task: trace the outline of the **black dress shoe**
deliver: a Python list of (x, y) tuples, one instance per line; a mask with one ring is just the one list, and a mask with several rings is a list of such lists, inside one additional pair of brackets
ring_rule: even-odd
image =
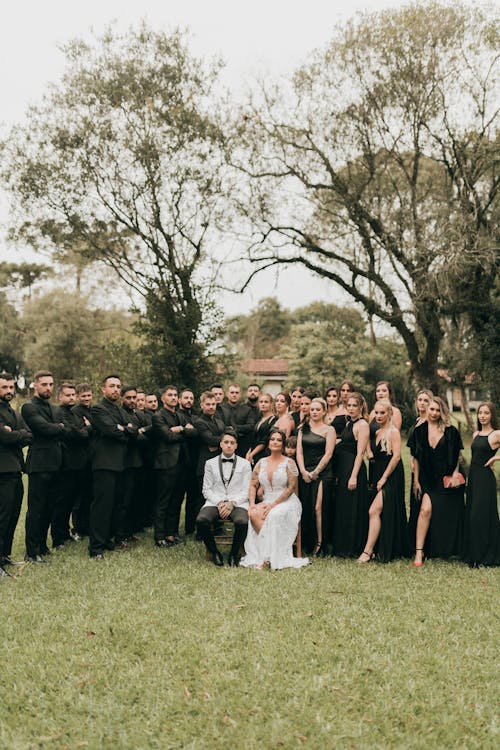
[(213, 564), (219, 567), (222, 567), (224, 564), (223, 558), (220, 552), (217, 550), (211, 554), (211, 557)]
[(183, 544), (184, 542), (184, 540), (180, 537), (181, 536), (175, 535), (174, 536), (173, 544), (176, 545)]
[(4, 568), (0, 566), (0, 578), (7, 577), (12, 577), (10, 573), (7, 572)]
[(232, 554), (230, 554), (228, 558), (228, 563), (230, 567), (238, 567), (239, 565), (239, 557), (236, 556)]
[(155, 541), (155, 546), (165, 549), (169, 548), (172, 546), (172, 542), (168, 541), (165, 539), (161, 539), (157, 541)]
[(45, 561), (41, 555), (35, 555), (33, 556), (26, 556), (25, 559), (28, 562), (35, 564), (49, 564), (46, 560)]
[(40, 551), (40, 556), (50, 556), (51, 554), (50, 548), (46, 547)]

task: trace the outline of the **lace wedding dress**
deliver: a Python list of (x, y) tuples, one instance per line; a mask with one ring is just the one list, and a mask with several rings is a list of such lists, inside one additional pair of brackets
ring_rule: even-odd
[[(299, 498), (293, 493), (288, 499), (278, 504), (269, 512), (258, 535), (250, 522), (245, 543), (245, 555), (240, 562), (240, 566), (255, 567), (269, 562), (272, 569), (281, 569), (287, 567), (300, 568), (309, 563), (308, 558), (294, 558), (292, 546), (296, 538), (301, 515), (301, 504)], [(281, 495), (286, 488), (288, 482), (287, 467), (296, 474), (297, 470), (294, 462), (284, 457), (274, 472), (270, 483), (267, 468), (267, 458), (260, 460), (259, 481), (264, 490), (263, 503), (271, 503)]]

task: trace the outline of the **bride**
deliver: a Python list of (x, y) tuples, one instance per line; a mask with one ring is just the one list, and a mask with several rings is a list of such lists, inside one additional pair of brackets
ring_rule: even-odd
[[(301, 516), (301, 505), (296, 493), (298, 472), (295, 462), (283, 455), (285, 437), (282, 431), (272, 430), (269, 437), (268, 446), (271, 455), (258, 461), (253, 472), (249, 496), (250, 503), (248, 532), (245, 543), (245, 554), (239, 565), (261, 569), (268, 563), (273, 570), (288, 567), (299, 568), (309, 563), (308, 558), (294, 558), (292, 546), (297, 534)], [(263, 502), (255, 503), (259, 484), (263, 490)]]

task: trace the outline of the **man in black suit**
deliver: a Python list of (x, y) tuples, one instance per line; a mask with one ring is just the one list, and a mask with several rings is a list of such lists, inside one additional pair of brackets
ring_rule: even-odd
[(27, 455), (28, 491), (28, 505), (25, 524), (26, 538), (26, 559), (31, 562), (44, 563), (43, 556), (50, 553), (47, 546), (47, 534), (60, 491), (60, 471), (62, 463), (62, 441), (68, 432), (57, 409), (50, 404), (54, 383), (52, 373), (46, 369), (35, 373), (33, 386), (34, 394), (31, 400), (23, 405), (21, 409), (22, 418), (34, 436)]
[(63, 454), (60, 478), (60, 496), (53, 512), (51, 528), (52, 528), (53, 547), (61, 547), (68, 541), (72, 540), (70, 533), (69, 522), (82, 482), (82, 478), (87, 464), (90, 433), (90, 421), (85, 417), (81, 418), (72, 410), (76, 403), (76, 387), (70, 383), (63, 383), (59, 389), (59, 414), (63, 423), (67, 429), (62, 442), (62, 450)]
[(196, 472), (198, 484), (198, 498), (196, 506), (196, 517), (205, 501), (203, 494), (203, 480), (205, 465), (206, 461), (216, 456), (220, 453), (220, 444), (225, 427), (223, 419), (216, 414), (217, 403), (212, 391), (204, 391), (200, 397), (201, 415), (195, 418), (195, 426), (197, 430), (199, 445), (199, 452)]
[(159, 406), (158, 401), (158, 396), (154, 393), (148, 393), (145, 397), (145, 410), (151, 413), (155, 413), (158, 409)]
[(155, 459), (154, 466), (157, 479), (157, 493), (154, 517), (154, 535), (156, 547), (169, 548), (180, 541), (178, 533), (180, 512), (186, 484), (186, 472), (189, 456), (187, 442), (190, 438), (195, 436), (194, 426), (183, 414), (176, 410), (178, 402), (178, 392), (175, 386), (169, 385), (164, 388), (161, 398), (163, 407), (153, 415), (153, 432), (155, 440)]
[(227, 390), (227, 401), (221, 405), (221, 411), (224, 421), (226, 427), (230, 426), (234, 429), (237, 436), (237, 454), (244, 458), (251, 446), (254, 428), (259, 416), (258, 410), (254, 410), (252, 406), (240, 403), (241, 389), (239, 385), (232, 383)]
[[(91, 457), (90, 451), (91, 443), (90, 438), (85, 444), (86, 459), (84, 468), (80, 476), (80, 483), (78, 487), (72, 514), (73, 529), (72, 534), (72, 538), (76, 541), (80, 540), (89, 533), (89, 521), (90, 507), (92, 495), (92, 480)], [(71, 408), (79, 421), (80, 426), (90, 422), (91, 416), (90, 412), (93, 396), (92, 387), (87, 383), (81, 383), (76, 385), (76, 404)], [(90, 426), (89, 431), (89, 437), (91, 437), (92, 428)]]
[(92, 441), (91, 449), (93, 480), (93, 496), (90, 511), (89, 556), (96, 559), (102, 559), (106, 550), (113, 550), (115, 546), (112, 540), (117, 524), (117, 518), (122, 488), (121, 481), (125, 464), (125, 453), (128, 440), (137, 434), (138, 427), (131, 423), (128, 416), (120, 406), (121, 384), (119, 376), (114, 374), (106, 376), (101, 384), (103, 397), (99, 403), (91, 407)]
[(143, 446), (147, 440), (146, 433), (151, 430), (151, 425), (136, 407), (138, 390), (133, 386), (124, 386), (121, 390), (121, 398), (122, 408), (126, 413), (130, 422), (137, 428), (136, 437), (128, 440), (125, 456), (124, 471), (122, 481), (122, 490), (119, 508), (117, 514), (117, 527), (115, 537), (115, 544), (123, 549), (127, 547), (129, 541), (138, 541), (134, 535), (138, 528), (140, 507), (142, 503), (141, 489), (142, 491), (142, 472), (144, 464), (143, 455)]
[(5, 571), (4, 566), (12, 563), (11, 555), (14, 532), (19, 518), (22, 503), (23, 493), (22, 472), (24, 468), (24, 462), (22, 448), (31, 442), (32, 436), (23, 421), (20, 415), (11, 408), (10, 402), (14, 396), (15, 391), (14, 376), (3, 371), (0, 375), (0, 578), (10, 575)]
[(223, 420), (222, 406), (224, 401), (224, 389), (221, 383), (216, 383), (211, 386), (210, 390), (216, 402), (216, 410), (215, 412), (216, 416)]
[[(186, 492), (185, 515), (185, 531), (186, 535), (191, 535), (195, 533), (196, 511), (197, 513), (199, 489), (196, 471), (197, 467), (199, 450), (199, 442), (197, 434), (187, 442), (188, 456), (188, 460), (186, 468)], [(179, 400), (179, 407), (178, 411), (192, 424), (194, 424), (195, 416), (193, 408), (195, 399), (193, 391), (189, 389), (185, 389), (180, 393)]]

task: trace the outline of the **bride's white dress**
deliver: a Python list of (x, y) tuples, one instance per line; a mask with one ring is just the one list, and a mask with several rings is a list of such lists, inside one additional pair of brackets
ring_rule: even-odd
[[(301, 504), (299, 498), (293, 493), (288, 499), (280, 503), (270, 510), (258, 535), (250, 522), (245, 543), (245, 555), (240, 562), (240, 566), (253, 567), (269, 562), (272, 569), (281, 569), (287, 567), (299, 568), (309, 563), (308, 558), (297, 558), (293, 556), (292, 546), (297, 535), (301, 514)], [(263, 503), (271, 503), (282, 494), (288, 485), (287, 467), (289, 459), (284, 457), (274, 472), (270, 484), (267, 468), (267, 458), (260, 460), (259, 481), (264, 490)], [(295, 474), (297, 470), (295, 464), (291, 461), (290, 466)]]

